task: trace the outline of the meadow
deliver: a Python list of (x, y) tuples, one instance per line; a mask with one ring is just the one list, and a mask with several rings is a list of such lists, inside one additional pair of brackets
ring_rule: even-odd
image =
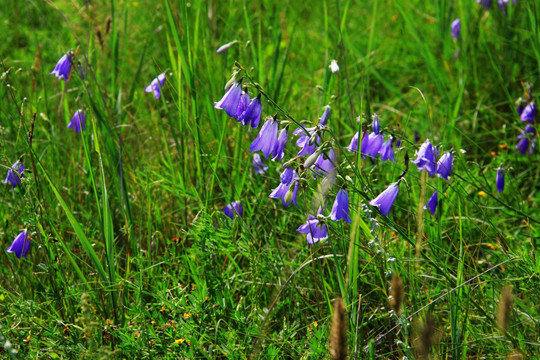
[(500, 1), (448, 0), (192, 1), (178, 0), (3, 0), (0, 4), (0, 171), (4, 180), (0, 190), (0, 359), (540, 359), (540, 260), (535, 253), (540, 247), (540, 173), (536, 105), (540, 96), (540, 4), (537, 0)]

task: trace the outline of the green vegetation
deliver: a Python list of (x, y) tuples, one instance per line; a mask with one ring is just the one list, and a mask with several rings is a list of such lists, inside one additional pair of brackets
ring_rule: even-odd
[[(0, 186), (0, 358), (34, 359), (122, 358), (129, 359), (330, 359), (329, 343), (334, 299), (344, 299), (348, 353), (351, 359), (444, 359), (478, 359), (535, 358), (540, 349), (540, 259), (535, 253), (540, 247), (540, 175), (538, 137), (534, 153), (522, 155), (514, 149), (524, 125), (516, 111), (517, 102), (540, 100), (540, 7), (536, 1), (522, 0), (500, 11), (495, 2), (488, 11), (472, 0), (267, 1), (129, 1), (3, 0), (1, 4), (0, 164), (2, 177), (21, 156), (26, 170), (20, 186)], [(279, 183), (283, 164), (262, 159), (271, 169), (264, 176), (254, 174), (249, 146), (260, 130), (243, 126), (213, 105), (223, 96), (225, 84), (239, 66), (251, 97), (262, 91), (262, 114), (291, 122), (284, 162), (297, 155), (294, 121), (315, 127), (327, 103), (333, 109), (323, 141), (333, 141), (340, 177), (320, 196), (320, 182), (305, 170), (295, 206), (283, 207), (280, 200), (267, 197)], [(373, 112), (379, 115), (382, 131), (402, 141), (395, 153), (396, 162), (365, 159), (345, 149), (355, 132), (370, 123)], [(328, 221), (328, 239), (308, 247), (305, 236), (296, 231), (317, 208), (324, 196), (328, 214), (338, 190), (347, 183), (352, 223)], [(425, 139), (454, 156), (454, 170), (448, 181), (428, 175), (409, 162)], [(399, 178), (408, 165), (394, 208), (385, 216), (367, 203)], [(5, 251), (22, 229), (28, 229), (32, 245), (25, 260)], [(71, 48), (75, 54), (70, 79), (66, 83), (50, 74), (58, 60)], [(79, 134), (66, 127), (77, 108), (86, 111), (86, 129)], [(159, 100), (144, 89), (162, 72), (167, 76)], [(234, 200), (243, 204), (243, 215), (230, 220), (221, 210)], [(422, 208), (436, 189), (440, 203), (434, 216)], [(499, 194), (494, 181), (500, 164), (506, 173), (506, 188)], [(450, 36), (450, 25), (455, 18), (461, 18), (460, 38)], [(215, 53), (219, 46), (236, 40), (225, 53)], [(340, 71), (332, 74), (328, 65), (336, 58)], [(402, 306), (394, 300), (403, 288)]]

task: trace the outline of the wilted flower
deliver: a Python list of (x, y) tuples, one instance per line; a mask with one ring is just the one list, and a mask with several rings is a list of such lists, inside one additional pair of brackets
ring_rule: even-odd
[(226, 216), (230, 217), (228, 218), (234, 219), (234, 215), (236, 214), (241, 217), (243, 212), (243, 208), (239, 201), (234, 201), (226, 206), (223, 210)]
[(452, 153), (448, 152), (441, 156), (441, 157), (437, 163), (437, 176), (445, 179), (448, 180), (448, 176), (450, 176), (452, 172), (453, 168), (453, 158)]
[(145, 88), (145, 92), (149, 93), (153, 93), (155, 97), (155, 99), (159, 99), (161, 95), (161, 89), (163, 86), (166, 77), (165, 73), (161, 73), (163, 74), (159, 74), (157, 78), (153, 79), (150, 85), (149, 85)]
[(259, 154), (257, 153), (256, 152), (253, 156), (253, 160), (252, 161), (255, 173), (259, 174), (260, 175), (264, 175), (268, 169), (268, 166), (265, 166)]
[(318, 176), (322, 177), (327, 175), (331, 173), (335, 170), (335, 153), (333, 149), (330, 149), (327, 156), (323, 153), (320, 154), (315, 162), (312, 167), (314, 173), (313, 175), (315, 179)]
[(380, 156), (382, 161), (390, 160), (393, 162), (395, 162), (394, 154), (394, 150), (392, 144), (393, 140), (391, 136), (390, 138), (383, 143), (379, 151)]
[(319, 123), (322, 126), (326, 126), (328, 122), (330, 115), (331, 112), (330, 105), (325, 105), (323, 113), (320, 118)]
[(524, 107), (522, 111), (518, 112), (520, 113), (520, 120), (524, 122), (528, 122), (532, 124), (534, 124), (537, 111), (537, 109), (534, 103), (529, 103)]
[(428, 171), (429, 175), (432, 177), (436, 170), (436, 165), (435, 160), (437, 155), (437, 151), (432, 145), (428, 138), (422, 145), (418, 151), (416, 152), (417, 158), (411, 162), (417, 165), (417, 169), (420, 171), (424, 170)]
[(424, 209), (428, 209), (428, 207), (432, 215), (434, 215), (436, 211), (438, 203), (438, 191), (435, 191), (428, 201), (427, 205), (424, 206)]
[(272, 160), (281, 160), (284, 156), (284, 150), (288, 137), (287, 131), (286, 128), (280, 131), (277, 142), (276, 143), (273, 152), (274, 156)]
[(501, 193), (504, 189), (505, 183), (505, 177), (504, 172), (501, 165), (498, 169), (497, 171), (496, 182), (497, 191)]
[(242, 94), (241, 83), (237, 82), (229, 88), (229, 89), (225, 94), (220, 101), (216, 102), (214, 107), (217, 109), (224, 109), (228, 115), (232, 117), (236, 117), (238, 105)]
[[(320, 241), (328, 238), (327, 225), (320, 222), (317, 218), (310, 214), (306, 223), (300, 226), (297, 231), (303, 234), (307, 235), (307, 241), (310, 246)], [(318, 214), (322, 213), (320, 207)]]
[[(281, 181), (280, 185), (272, 191), (272, 193), (268, 196), (271, 198), (281, 198), (284, 206), (287, 207), (292, 203), (297, 204), (296, 199), (299, 183), (295, 180), (299, 178), (297, 173), (290, 167), (284, 170), (280, 177)], [(291, 186), (294, 182), (294, 188), (291, 190)]]
[(16, 255), (19, 259), (22, 257), (26, 258), (27, 257), (27, 253), (30, 247), (31, 243), (32, 242), (26, 238), (28, 238), (28, 234), (26, 229), (24, 229), (13, 241), (11, 245), (6, 251), (8, 253), (15, 253)]
[(74, 113), (74, 114), (69, 124), (68, 124), (67, 128), (72, 128), (76, 133), (80, 133), (83, 130), (85, 130), (85, 126), (86, 120), (84, 112), (80, 109)]
[(16, 188), (21, 182), (21, 178), (24, 177), (23, 173), (25, 169), (23, 163), (19, 160), (17, 160), (7, 172), (7, 174), (6, 178), (4, 182), (6, 184), (11, 184), (13, 188)]
[[(242, 113), (239, 113), (237, 118), (241, 123), (242, 125), (246, 125), (250, 123), (252, 128), (257, 128), (260, 122), (262, 107), (260, 97), (261, 97), (260, 93), (257, 97), (253, 98), (249, 104)], [(247, 98), (249, 101), (249, 94)]]
[(458, 18), (454, 20), (451, 25), (451, 36), (455, 38), (459, 38), (460, 34), (461, 26), (460, 22), (460, 18)]
[(273, 152), (277, 142), (278, 122), (271, 116), (263, 125), (259, 133), (255, 139), (250, 146), (250, 152), (262, 151), (267, 159)]
[(399, 191), (399, 181), (389, 185), (389, 187), (381, 193), (374, 199), (368, 203), (373, 206), (379, 207), (382, 215), (387, 215), (390, 211), (397, 196)]
[(72, 63), (71, 61), (73, 56), (71, 52), (66, 53), (68, 54), (63, 55), (57, 63), (54, 69), (50, 74), (54, 75), (59, 79), (66, 81), (68, 80), (71, 69)]
[(216, 53), (220, 54), (225, 52), (233, 45), (239, 41), (235, 40), (234, 41), (227, 43), (221, 46), (217, 49)]
[(332, 60), (330, 65), (329, 66), (330, 70), (331, 68), (332, 73), (337, 73), (339, 71), (339, 67), (336, 60)]
[(347, 150), (351, 152), (355, 152), (358, 150), (358, 146), (359, 132), (356, 132), (351, 140), (350, 144), (346, 148)]
[(348, 193), (345, 189), (341, 189), (336, 196), (331, 212), (330, 217), (331, 221), (337, 221), (341, 219), (351, 224), (351, 220), (349, 216), (349, 202)]
[[(297, 155), (300, 156), (313, 154), (320, 142), (320, 138), (318, 134), (316, 136), (315, 133), (316, 127), (309, 128), (297, 128), (293, 133), (293, 135), (300, 135), (299, 139), (296, 141), (296, 145), (301, 148)], [(310, 134), (308, 135), (306, 134), (306, 130)], [(315, 135), (314, 141), (311, 140)]]

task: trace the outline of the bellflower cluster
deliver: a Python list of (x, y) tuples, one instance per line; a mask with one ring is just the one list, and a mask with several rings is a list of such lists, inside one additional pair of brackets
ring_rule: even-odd
[[(384, 141), (384, 137), (380, 132), (380, 124), (378, 116), (374, 113), (373, 117), (372, 128), (373, 132), (364, 131), (362, 135), (360, 146), (361, 146), (361, 154), (362, 158), (369, 156), (374, 158), (378, 155), (380, 155), (382, 161), (390, 160), (395, 162), (393, 144), (393, 139), (390, 135), (386, 141)], [(358, 151), (359, 133), (357, 132), (353, 137), (349, 145), (346, 149), (351, 152), (355, 152)]]
[(246, 90), (242, 90), (241, 82), (234, 82), (228, 89), (220, 101), (216, 102), (214, 107), (217, 109), (223, 109), (231, 117), (235, 118), (244, 126), (250, 124), (252, 128), (257, 128), (259, 124), (262, 110), (261, 94), (253, 98), (250, 97)]
[[(281, 181), (280, 185), (272, 191), (272, 193), (268, 196), (271, 198), (281, 198), (283, 206), (288, 207), (292, 203), (297, 206), (296, 198), (298, 190), (299, 183), (296, 181), (299, 177), (296, 171), (291, 167), (284, 170), (280, 177)], [(294, 187), (291, 187), (294, 183)]]
[(299, 227), (297, 231), (303, 234), (307, 235), (307, 241), (309, 245), (313, 245), (313, 244), (323, 240), (327, 239), (328, 237), (327, 225), (322, 222), (319, 217), (321, 213), (321, 209), (320, 207), (316, 218), (314, 215), (309, 214), (307, 222)]
[(4, 182), (6, 184), (11, 184), (13, 188), (16, 188), (20, 183), (21, 185), (21, 178), (24, 177), (24, 173), (23, 175), (25, 169), (23, 164), (20, 159), (19, 161), (18, 159), (11, 167), (7, 172), (7, 174), (6, 178)]

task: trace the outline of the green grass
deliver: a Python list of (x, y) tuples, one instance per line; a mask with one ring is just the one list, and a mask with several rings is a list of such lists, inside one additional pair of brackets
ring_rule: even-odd
[[(538, 100), (540, 68), (540, 7), (533, 1), (520, 0), (505, 13), (494, 4), (488, 12), (473, 1), (287, 1), (95, 1), (4, 1), (0, 6), (2, 39), (0, 46), (0, 165), (3, 175), (21, 155), (26, 169), (21, 187), (0, 186), (0, 358), (69, 359), (73, 358), (304, 359), (328, 358), (333, 299), (343, 298), (347, 311), (348, 350), (351, 359), (421, 358), (419, 340), (426, 323), (431, 323), (432, 359), (507, 359), (513, 351), (528, 359), (536, 357), (540, 343), (540, 275), (539, 152), (524, 156), (513, 150), (523, 125), (515, 111), (517, 98)], [(307, 127), (316, 125), (325, 105), (331, 104), (330, 130), (322, 138), (335, 148), (340, 172), (335, 184), (318, 196), (319, 183), (306, 170), (296, 205), (285, 208), (268, 194), (280, 183), (281, 163), (263, 160), (271, 168), (263, 177), (254, 173), (248, 148), (259, 131), (244, 127), (215, 107), (233, 70), (240, 66), (251, 97), (263, 91), (263, 116), (274, 115), (290, 129), (284, 162), (297, 154), (293, 132), (300, 122)], [(398, 178), (421, 144), (414, 144), (414, 130), (444, 151), (454, 151), (455, 165), (450, 181), (427, 177), (411, 163), (389, 216), (383, 216), (367, 203)], [(329, 209), (342, 183), (348, 185), (352, 223), (329, 222), (329, 240), (310, 246), (296, 230), (319, 206), (322, 197)], [(345, 150), (355, 132), (371, 122), (371, 114), (378, 113), (384, 133), (402, 139), (394, 162), (369, 161)], [(503, 286), (511, 285), (515, 299), (507, 331), (497, 329), (497, 311)], [(49, 75), (59, 58), (71, 48), (77, 54), (74, 70), (68, 83)], [(27, 260), (4, 251), (24, 227), (33, 235)], [(402, 278), (405, 294), (400, 315), (389, 310), (391, 275)], [(79, 107), (87, 113), (86, 130), (78, 135), (65, 127)], [(168, 74), (161, 98), (156, 101), (144, 88), (161, 72)], [(244, 215), (231, 221), (221, 210), (234, 200), (242, 201)], [(506, 170), (505, 192), (496, 192), (495, 175), (500, 163)], [(440, 201), (435, 217), (422, 207), (437, 189)], [(450, 37), (450, 23), (459, 16), (463, 27), (459, 41)], [(218, 46), (238, 40), (225, 54), (215, 54)], [(333, 74), (328, 65), (337, 58), (341, 71)]]

